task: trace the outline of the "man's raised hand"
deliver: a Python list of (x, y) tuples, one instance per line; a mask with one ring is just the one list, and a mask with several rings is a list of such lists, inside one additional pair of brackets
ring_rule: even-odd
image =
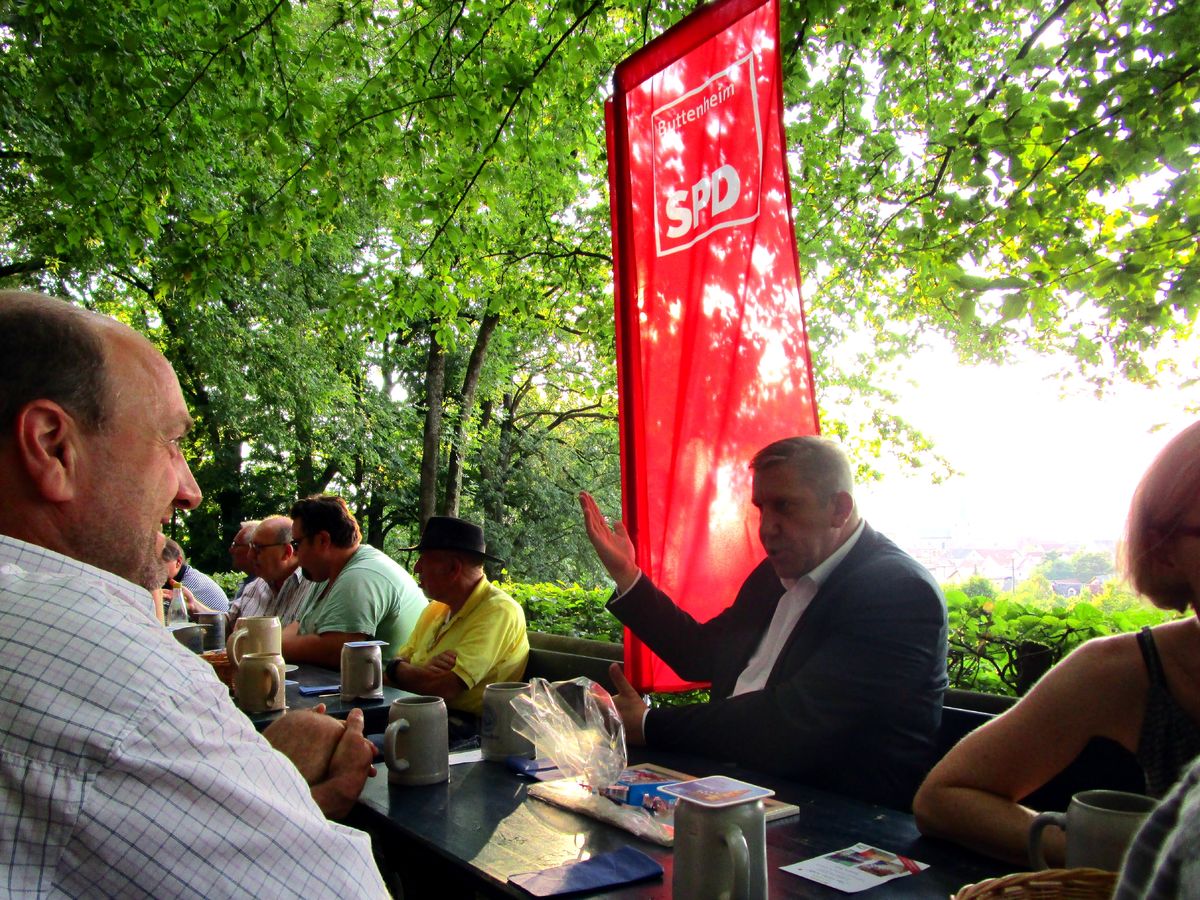
[(637, 565), (635, 548), (623, 524), (619, 521), (611, 527), (591, 495), (586, 492), (580, 492), (579, 496), (586, 532), (602, 564), (616, 583), (618, 593), (625, 593), (636, 581), (640, 571)]

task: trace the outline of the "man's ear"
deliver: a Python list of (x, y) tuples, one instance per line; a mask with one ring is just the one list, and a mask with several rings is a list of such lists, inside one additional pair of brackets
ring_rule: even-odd
[(831, 524), (836, 528), (840, 528), (844, 525), (854, 512), (854, 501), (852, 495), (845, 491), (839, 491), (834, 493), (831, 499)]
[(79, 423), (57, 403), (46, 399), (39, 399), (30, 402), (17, 415), (15, 433), (15, 447), (17, 456), (38, 493), (48, 502), (58, 503), (73, 500), (79, 488), (81, 453)]

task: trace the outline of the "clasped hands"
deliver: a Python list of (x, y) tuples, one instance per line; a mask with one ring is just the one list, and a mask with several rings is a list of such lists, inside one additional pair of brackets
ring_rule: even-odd
[(341, 818), (349, 812), (361, 792), (367, 778), (375, 775), (375, 746), (363, 735), (364, 723), (362, 709), (352, 709), (344, 722), (325, 714), (325, 704), (319, 704), (312, 709), (287, 712), (264, 729), (263, 735), (274, 748), (284, 754), (296, 767), (309, 786), (314, 800), (328, 818)]

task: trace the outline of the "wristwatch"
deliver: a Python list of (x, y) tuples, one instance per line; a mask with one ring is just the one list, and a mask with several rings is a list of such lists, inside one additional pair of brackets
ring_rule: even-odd
[(398, 664), (406, 662), (403, 658), (397, 657), (389, 662), (385, 668), (384, 673), (387, 680), (393, 684), (396, 684), (395, 669)]

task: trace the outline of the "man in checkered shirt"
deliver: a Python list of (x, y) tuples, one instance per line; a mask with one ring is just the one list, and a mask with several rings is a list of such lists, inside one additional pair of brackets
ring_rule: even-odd
[(176, 508), (193, 509), (202, 497), (178, 445), (192, 424), (172, 368), (149, 342), (122, 324), (41, 295), (0, 292), (0, 709), (0, 896), (386, 897), (366, 836), (326, 819), (349, 811), (370, 769), (371, 747), (362, 736), (361, 714), (342, 724), (312, 713), (288, 713), (261, 737), (234, 706), (209, 665), (183, 648), (154, 618), (150, 591), (163, 581), (161, 526)]

